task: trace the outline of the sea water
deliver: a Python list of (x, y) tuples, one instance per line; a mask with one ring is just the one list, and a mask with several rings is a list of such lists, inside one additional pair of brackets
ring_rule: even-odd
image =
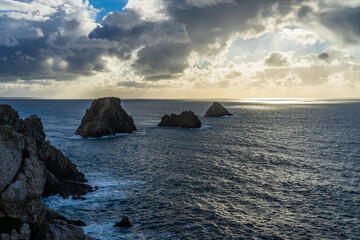
[[(211, 118), (202, 117), (212, 102), (207, 101), (143, 100), (123, 100), (122, 105), (129, 114), (133, 116), (138, 132), (131, 134), (126, 134), (100, 139), (82, 139), (73, 135), (92, 100), (18, 100), (0, 99), (0, 103), (7, 103), (14, 107), (23, 118), (36, 113), (42, 120), (47, 139), (79, 167), (89, 181), (90, 185), (100, 187), (97, 191), (87, 194), (85, 201), (66, 199), (56, 196), (43, 199), (44, 203), (69, 218), (84, 220), (87, 225), (84, 229), (87, 234), (104, 240), (117, 239), (360, 239), (360, 100), (327, 100), (305, 99), (278, 100), (270, 99), (251, 99), (227, 101), (222, 103), (236, 116), (231, 117)], [(199, 116), (204, 128), (197, 130), (156, 127), (163, 114), (178, 113), (185, 110), (192, 110)], [(128, 229), (112, 228), (123, 215), (128, 216), (134, 227)]]

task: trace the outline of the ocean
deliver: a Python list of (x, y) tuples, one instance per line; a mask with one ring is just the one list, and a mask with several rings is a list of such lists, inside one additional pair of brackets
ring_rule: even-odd
[[(92, 100), (28, 100), (0, 99), (0, 103), (10, 104), (24, 118), (32, 114), (38, 115), (42, 120), (47, 139), (79, 167), (89, 181), (90, 185), (100, 187), (97, 191), (85, 195), (86, 200), (63, 199), (57, 196), (42, 199), (45, 204), (72, 219), (80, 219), (86, 222), (85, 232), (94, 237), (105, 240), (118, 239), (360, 239), (360, 100), (278, 99), (250, 99), (228, 100), (221, 103), (235, 116), (216, 118), (203, 118), (212, 101), (188, 100), (122, 100), (122, 107), (133, 116), (138, 132), (99, 139), (82, 139), (73, 135)], [(170, 113), (179, 113), (185, 110), (192, 110), (199, 116), (203, 126), (196, 130), (157, 127), (162, 115)], [(125, 215), (129, 217), (134, 227), (127, 229), (113, 228), (113, 224)]]

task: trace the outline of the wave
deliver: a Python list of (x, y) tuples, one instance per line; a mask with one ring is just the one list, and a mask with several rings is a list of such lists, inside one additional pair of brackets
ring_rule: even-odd
[(132, 135), (138, 132), (135, 131), (131, 133), (118, 133), (113, 135), (109, 135), (98, 138), (92, 138), (94, 137), (86, 138), (82, 138), (81, 136), (77, 135), (70, 136), (69, 139), (74, 140), (95, 140), (106, 139), (120, 137)]

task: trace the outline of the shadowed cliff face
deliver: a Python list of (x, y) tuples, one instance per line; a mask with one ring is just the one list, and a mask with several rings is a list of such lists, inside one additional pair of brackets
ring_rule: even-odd
[(176, 114), (167, 115), (167, 114), (162, 117), (161, 122), (157, 125), (160, 126), (174, 127), (187, 128), (200, 128), (201, 126), (201, 122), (197, 116), (191, 111), (185, 111), (178, 115)]
[[(86, 193), (91, 187), (75, 181), (85, 181), (84, 175), (77, 170), (76, 166), (63, 156), (61, 152), (45, 140), (45, 133), (42, 131), (43, 127), (39, 118), (33, 115), (24, 120), (20, 119), (17, 112), (8, 105), (0, 105), (0, 224), (0, 239), (45, 239), (49, 240), (58, 239), (91, 239), (84, 234), (83, 229), (72, 224), (76, 221), (69, 220), (63, 216), (45, 206), (41, 201), (41, 197), (46, 195), (50, 192), (67, 196), (70, 194)], [(71, 180), (78, 184), (82, 184), (83, 188), (76, 189), (67, 183)], [(49, 176), (54, 181), (49, 183)]]
[(111, 135), (118, 133), (131, 133), (137, 130), (134, 123), (132, 117), (127, 114), (125, 110), (121, 106), (121, 101), (119, 98), (111, 97), (106, 98), (102, 98), (94, 100), (89, 109), (87, 109), (86, 113), (82, 120), (81, 124), (74, 134), (79, 135), (84, 138), (88, 138), (91, 137), (96, 138)]

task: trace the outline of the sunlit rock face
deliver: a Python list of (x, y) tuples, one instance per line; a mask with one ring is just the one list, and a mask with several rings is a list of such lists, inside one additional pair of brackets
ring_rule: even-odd
[(200, 128), (201, 126), (201, 122), (197, 116), (191, 111), (185, 111), (178, 115), (174, 114), (169, 115), (167, 114), (162, 117), (161, 122), (157, 125), (160, 126), (172, 127), (189, 128)]
[(76, 165), (63, 155), (62, 152), (50, 144), (50, 142), (46, 140), (46, 136), (43, 130), (43, 126), (40, 118), (35, 115), (31, 115), (23, 120), (19, 116), (16, 110), (15, 110), (9, 105), (0, 104), (0, 126), (9, 126), (17, 133), (23, 135), (26, 139), (34, 145), (36, 158), (45, 164), (46, 172), (45, 170), (46, 179), (42, 196), (43, 197), (59, 194), (63, 197), (67, 197), (71, 195), (83, 195), (93, 190), (90, 186), (85, 184), (86, 180), (84, 174), (79, 171)]
[(86, 110), (86, 113), (82, 120), (81, 124), (76, 131), (75, 134), (80, 136), (84, 138), (97, 138), (105, 136), (113, 135), (119, 133), (131, 133), (137, 130), (132, 117), (128, 115), (126, 111), (121, 107), (121, 101), (119, 98), (111, 97), (107, 97), (94, 100), (91, 105), (89, 109)]
[(5, 217), (9, 217), (13, 219), (19, 219), (22, 223), (36, 224), (41, 222), (45, 215), (45, 208), (40, 199), (46, 179), (46, 169), (44, 163), (38, 160), (36, 154), (36, 149), (33, 141), (28, 141), (25, 136), (16, 132), (9, 126), (0, 126), (0, 152), (1, 156), (0, 167), (0, 210)]
[(205, 115), (207, 117), (216, 117), (227, 116), (231, 116), (232, 114), (219, 103), (218, 102), (214, 102), (210, 108), (207, 111)]

